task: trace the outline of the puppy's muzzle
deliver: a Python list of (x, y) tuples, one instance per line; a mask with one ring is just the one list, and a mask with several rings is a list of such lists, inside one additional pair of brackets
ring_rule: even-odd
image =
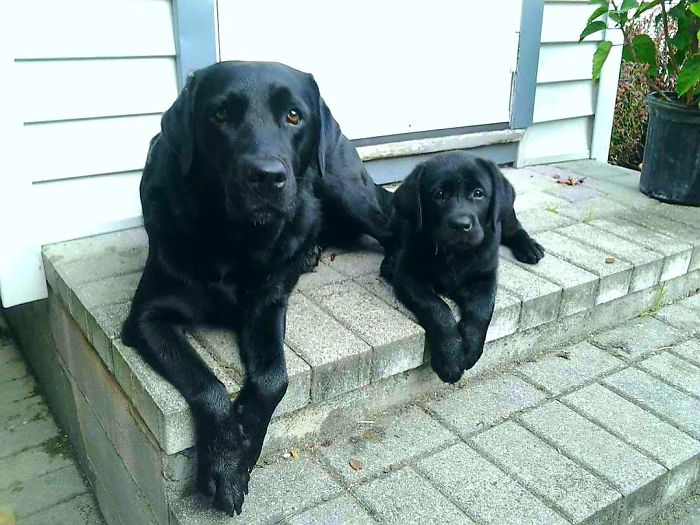
[(256, 161), (252, 162), (247, 166), (246, 173), (246, 178), (249, 184), (256, 189), (263, 191), (268, 190), (280, 190), (285, 186), (288, 175), (287, 170), (281, 161), (274, 159), (272, 160)]

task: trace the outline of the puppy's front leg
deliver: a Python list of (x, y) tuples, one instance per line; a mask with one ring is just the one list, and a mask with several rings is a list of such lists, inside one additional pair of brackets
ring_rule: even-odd
[(431, 286), (414, 277), (399, 266), (396, 269), (393, 281), (394, 290), (398, 298), (415, 314), (426, 333), (426, 337), (431, 353), (431, 364), (433, 369), (442, 380), (448, 383), (455, 383), (460, 379), (465, 369), (465, 358), (462, 348), (462, 341), (453, 315), (448, 305), (433, 291)]
[(482, 355), (486, 335), (493, 313), (497, 288), (496, 273), (483, 275), (470, 281), (469, 287), (461, 289), (455, 296), (461, 311), (461, 318), (458, 324), (458, 328), (462, 338), (465, 358), (465, 365), (466, 369), (472, 368)]

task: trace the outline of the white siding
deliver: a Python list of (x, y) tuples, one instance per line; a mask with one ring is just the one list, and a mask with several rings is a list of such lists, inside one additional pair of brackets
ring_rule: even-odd
[(589, 16), (598, 7), (583, 0), (553, 1), (545, 1), (533, 121), (533, 125), (528, 128), (519, 146), (518, 165), (527, 165), (545, 162), (589, 158), (591, 153), (591, 139), (598, 87), (592, 83), (592, 58), (598, 43), (603, 37), (602, 32), (591, 35), (579, 45), (578, 38)]

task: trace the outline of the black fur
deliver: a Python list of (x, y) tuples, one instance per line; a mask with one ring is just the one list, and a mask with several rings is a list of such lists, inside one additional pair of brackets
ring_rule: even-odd
[[(346, 236), (368, 233), (386, 244), (391, 236), (388, 218), (381, 209), (390, 199), (370, 181), (354, 149), (342, 133), (319, 94), (313, 77), (277, 63), (225, 62), (195, 72), (174, 104), (163, 116), (161, 133), (152, 140), (141, 184), (141, 198), (149, 245), (148, 259), (122, 334), (125, 343), (136, 348), (146, 361), (181, 392), (192, 409), (197, 435), (199, 489), (213, 498), (213, 506), (231, 514), (240, 513), (250, 472), (257, 461), (272, 413), (284, 395), (288, 383), (283, 350), (287, 300), (301, 273), (318, 260), (317, 240), (321, 227), (321, 201), (328, 210), (328, 222), (343, 224)], [(184, 333), (205, 322), (237, 331), (246, 378), (238, 397), (232, 403), (224, 386), (189, 345)]]
[[(513, 207), (515, 190), (492, 162), (461, 152), (452, 152), (436, 156), (416, 167), (397, 190), (394, 196), (395, 213), (392, 222), (397, 237), (398, 249), (388, 252), (382, 264), (382, 275), (392, 283), (397, 297), (414, 313), (425, 330), (433, 369), (443, 381), (453, 383), (459, 380), (465, 370), (474, 366), (482, 354), (486, 333), (493, 313), (500, 243), (510, 247), (517, 259), (532, 264), (537, 263), (544, 255), (544, 249), (526, 233), (517, 219)], [(447, 296), (459, 304), (461, 320), (456, 322), (449, 307), (438, 294)]]

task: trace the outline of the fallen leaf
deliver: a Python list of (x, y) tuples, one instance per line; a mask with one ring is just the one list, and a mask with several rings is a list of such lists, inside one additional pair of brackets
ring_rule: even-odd
[(611, 264), (615, 262), (615, 257), (611, 255), (608, 255), (605, 260), (606, 265), (607, 264)]
[(327, 439), (322, 441), (321, 441), (320, 445), (323, 447), (329, 447), (332, 443), (332, 441)]
[(330, 262), (334, 262), (337, 256), (337, 254), (336, 253), (332, 253), (330, 257)]
[(353, 470), (358, 471), (362, 469), (362, 465), (359, 460), (353, 459), (352, 459), (349, 461), (349, 465)]
[(569, 176), (564, 178), (560, 177), (557, 180), (559, 184), (562, 184), (572, 186), (581, 185), (585, 180), (585, 178), (578, 178), (573, 176)]
[(290, 451), (291, 458), (295, 460), (298, 459), (299, 455), (299, 453), (298, 449), (294, 448), (293, 447)]

